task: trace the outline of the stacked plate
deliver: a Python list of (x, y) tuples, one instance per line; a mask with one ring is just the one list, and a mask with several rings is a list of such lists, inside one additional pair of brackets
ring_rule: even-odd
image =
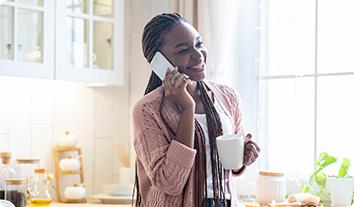
[(134, 185), (132, 184), (105, 184), (107, 185), (103, 185), (103, 187), (104, 193), (95, 195), (92, 197), (95, 199), (99, 199), (102, 203), (107, 204), (131, 204), (133, 197), (132, 199)]
[(112, 196), (131, 196), (133, 192), (134, 185), (132, 184), (105, 184), (107, 185), (103, 185), (104, 192)]

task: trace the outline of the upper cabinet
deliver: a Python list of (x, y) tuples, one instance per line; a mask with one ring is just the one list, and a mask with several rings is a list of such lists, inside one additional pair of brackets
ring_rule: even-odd
[(0, 74), (8, 75), (47, 78), (94, 83), (114, 84), (118, 85), (123, 83), (124, 45), (124, 0), (5, 0), (0, 6)]
[(54, 78), (54, 1), (50, 0), (43, 2), (43, 0), (8, 0), (1, 3), (0, 8), (0, 74), (8, 75), (47, 78)]
[(124, 6), (122, 0), (56, 0), (56, 78), (66, 80), (75, 80), (98, 83), (119, 84), (123, 82), (123, 52), (124, 48), (123, 41)]

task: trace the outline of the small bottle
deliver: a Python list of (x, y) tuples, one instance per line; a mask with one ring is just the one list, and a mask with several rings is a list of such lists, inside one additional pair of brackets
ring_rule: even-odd
[(27, 189), (26, 180), (24, 179), (19, 179), (14, 178), (10, 179), (6, 179), (5, 182), (6, 183), (5, 188), (5, 200), (7, 200), (14, 204), (15, 206), (16, 207), (25, 207), (27, 202), (27, 195), (26, 193)]
[(51, 204), (52, 200), (52, 198), (49, 192), (49, 190), (48, 188), (50, 183), (47, 175), (47, 171), (43, 168), (39, 168), (35, 169), (35, 171), (36, 176), (35, 177), (35, 186), (30, 196), (30, 202), (32, 206), (47, 206)]
[(9, 152), (0, 152), (0, 156), (3, 166), (0, 170), (0, 199), (4, 199), (5, 195), (5, 181), (6, 179), (15, 178), (17, 177), (17, 173), (14, 168), (10, 165), (11, 153)]

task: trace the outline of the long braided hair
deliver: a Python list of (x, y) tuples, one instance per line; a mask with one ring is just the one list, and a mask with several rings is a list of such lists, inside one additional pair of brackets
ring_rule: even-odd
[[(207, 87), (203, 81), (197, 81), (197, 88), (200, 92), (201, 99), (206, 115), (209, 138), (210, 149), (210, 155), (206, 155), (205, 150), (205, 135), (199, 123), (195, 119), (195, 134), (194, 147), (197, 151), (195, 163), (195, 190), (194, 194), (195, 198), (195, 202), (194, 206), (199, 207), (203, 205), (207, 193), (206, 176), (206, 156), (210, 156), (212, 170), (213, 186), (213, 195), (216, 202), (215, 203), (217, 207), (221, 207), (221, 200), (225, 200), (225, 189), (223, 189), (224, 172), (221, 165), (216, 148), (216, 137), (223, 133), (220, 118), (214, 106), (212, 101), (207, 92)], [(163, 43), (163, 35), (170, 31), (173, 26), (187, 21), (177, 13), (163, 13), (152, 18), (146, 25), (143, 32), (142, 43), (143, 54), (149, 63), (152, 59), (156, 52), (160, 50)], [(158, 76), (152, 71), (145, 93), (146, 94), (152, 91), (163, 84)], [(136, 169), (135, 178), (136, 199), (135, 206), (139, 207), (141, 203), (141, 197), (139, 188), (138, 175)], [(160, 106), (160, 115), (163, 121), (172, 133), (175, 133), (167, 123), (161, 111), (165, 95), (164, 92)], [(135, 192), (133, 194), (134, 197)]]

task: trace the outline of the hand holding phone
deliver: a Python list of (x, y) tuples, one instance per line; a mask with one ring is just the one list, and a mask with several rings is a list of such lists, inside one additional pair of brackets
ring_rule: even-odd
[(164, 80), (166, 72), (169, 70), (167, 69), (171, 69), (176, 68), (166, 59), (168, 58), (164, 57), (162, 53), (158, 52), (157, 51), (153, 58), (151, 62), (150, 61), (150, 66), (151, 68), (158, 77), (162, 80)]

